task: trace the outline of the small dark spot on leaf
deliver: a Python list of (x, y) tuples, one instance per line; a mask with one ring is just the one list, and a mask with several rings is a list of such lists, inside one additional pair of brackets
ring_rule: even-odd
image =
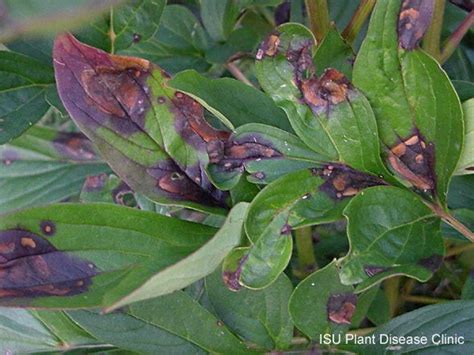
[(220, 320), (218, 320), (216, 324), (218, 325), (216, 326), (223, 327), (224, 325), (224, 323)]
[(2, 165), (3, 163), (6, 167), (14, 163), (13, 162), (20, 159), (20, 157), (18, 153), (16, 151), (12, 150), (4, 150), (2, 153)]
[(114, 202), (118, 204), (127, 206), (132, 207), (136, 206), (137, 204), (135, 200), (133, 191), (125, 182), (121, 182), (117, 187), (112, 190), (112, 195)]
[(157, 102), (160, 104), (162, 104), (166, 102), (166, 98), (164, 96), (160, 96), (157, 98)]
[(106, 183), (107, 177), (108, 176), (104, 173), (101, 174), (93, 176), (87, 176), (85, 182), (83, 186), (84, 191), (89, 192), (99, 191), (103, 189)]
[(56, 232), (56, 224), (49, 220), (45, 220), (40, 223), (40, 227), (43, 234), (47, 236), (51, 236), (55, 234)]
[(237, 270), (228, 270), (223, 272), (222, 276), (224, 284), (226, 285), (228, 289), (232, 291), (236, 291), (240, 290), (242, 286), (239, 282), (239, 280), (242, 269), (243, 264), (245, 263), (248, 258), (248, 255), (244, 255), (239, 261), (238, 265), (236, 269)]
[(281, 229), (280, 233), (282, 234), (280, 235), (290, 235), (292, 231), (292, 227), (287, 222)]
[(380, 273), (384, 272), (388, 270), (388, 268), (386, 267), (371, 265), (368, 265), (364, 266), (364, 268), (365, 273), (370, 277), (372, 277)]
[(277, 53), (278, 55), (278, 49), (280, 42), (280, 34), (276, 31), (274, 31), (266, 38), (261, 42), (257, 51), (256, 58), (257, 60), (261, 60), (265, 57), (274, 57)]
[(432, 272), (434, 272), (433, 273), (437, 271), (441, 265), (443, 261), (443, 257), (440, 255), (432, 255), (431, 257), (425, 258), (419, 261), (418, 264), (426, 268)]
[(140, 42), (142, 37), (140, 34), (136, 33), (134, 33), (133, 36), (133, 42), (136, 43)]
[(404, 49), (409, 50), (416, 48), (423, 37), (430, 24), (433, 12), (435, 1), (417, 0), (404, 0), (401, 6), (399, 15), (398, 26), (398, 32), (399, 46)]
[(254, 177), (259, 180), (264, 180), (265, 178), (266, 177), (264, 172), (257, 172), (253, 174)]
[(351, 324), (352, 317), (355, 311), (357, 302), (357, 296), (351, 293), (342, 293), (340, 294), (335, 294), (331, 295), (328, 301), (327, 306), (328, 319), (332, 322), (338, 324)]
[(320, 176), (325, 182), (318, 188), (333, 199), (338, 200), (355, 196), (360, 191), (369, 187), (387, 184), (385, 182), (376, 176), (361, 172), (342, 164), (329, 164), (319, 168), (314, 168), (310, 171), (315, 175)]

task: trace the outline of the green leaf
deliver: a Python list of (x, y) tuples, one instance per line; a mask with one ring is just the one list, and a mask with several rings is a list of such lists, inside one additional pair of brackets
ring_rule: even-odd
[[(392, 320), (376, 330), (374, 334), (377, 341), (383, 335), (389, 334), (394, 337), (402, 338), (426, 336), (426, 344), (397, 344), (397, 352), (402, 353), (432, 354), (434, 355), (464, 353), (471, 353), (474, 349), (474, 301), (453, 301), (448, 303), (428, 306), (407, 313)], [(373, 354), (388, 354), (393, 352), (386, 348), (388, 346), (378, 341), (373, 345), (360, 346), (353, 348), (356, 352), (370, 355)], [(435, 344), (442, 341), (441, 336), (450, 337), (464, 338), (464, 344), (445, 344)]]
[(277, 127), (291, 132), (291, 129), (288, 120), (283, 111), (276, 106), (270, 98), (263, 93), (239, 81), (229, 78), (209, 79), (192, 70), (188, 70), (178, 74), (170, 81), (170, 85), (176, 89), (188, 94), (198, 101), (231, 129), (250, 123), (259, 123)]
[[(158, 353), (179, 354), (204, 354), (204, 351), (186, 339), (169, 332), (159, 325), (147, 322), (132, 315), (124, 312), (119, 312), (106, 315), (101, 315), (91, 311), (73, 311), (68, 313), (68, 316), (72, 318), (75, 322), (92, 334), (98, 339), (105, 343), (110, 344), (125, 350), (141, 353), (154, 354)], [(146, 304), (155, 304), (159, 302), (158, 300), (144, 302)]]
[(347, 44), (336, 29), (332, 28), (318, 45), (315, 53), (313, 59), (316, 66), (316, 74), (321, 76), (326, 68), (334, 68), (341, 72), (350, 80), (352, 76), (352, 64), (355, 58), (354, 53), (350, 45)]
[(77, 27), (82, 23), (90, 20), (108, 10), (111, 5), (119, 3), (117, 0), (106, 0), (97, 2), (93, 0), (25, 0), (21, 1), (9, 0), (2, 1), (2, 13), (5, 17), (2, 16), (2, 21), (0, 25), (0, 42), (7, 42), (21, 35), (37, 35), (39, 34), (63, 31), (69, 28)]
[(0, 311), (0, 351), (3, 353), (26, 353), (58, 350), (60, 346), (60, 341), (37, 319), (30, 313), (24, 310), (20, 310), (1, 308)]
[(326, 157), (320, 155), (311, 150), (297, 137), (292, 134), (274, 127), (261, 124), (247, 124), (237, 128), (227, 141), (223, 148), (218, 146), (212, 153), (218, 158), (212, 159), (208, 167), (209, 176), (214, 185), (224, 190), (230, 189), (236, 185), (244, 170), (252, 174), (248, 179), (255, 183), (267, 183), (289, 172), (314, 166), (319, 162), (324, 161)]
[(70, 35), (61, 35), (56, 39), (54, 48), (55, 68), (59, 94), (64, 105), (79, 128), (94, 142), (101, 154), (121, 179), (135, 191), (143, 194), (159, 203), (186, 206), (194, 209), (223, 214), (227, 195), (212, 186), (204, 171), (208, 161), (207, 144), (228, 138), (228, 133), (216, 130), (205, 121), (202, 107), (190, 97), (171, 88), (167, 84), (169, 77), (162, 69), (143, 59), (111, 55), (95, 48), (84, 45)]
[(205, 51), (209, 46), (209, 37), (198, 20), (190, 10), (183, 6), (177, 5), (170, 5), (165, 6), (158, 30), (153, 37), (137, 46), (133, 47), (133, 54), (147, 59), (161, 66), (167, 71), (171, 73), (176, 73), (186, 69), (192, 68), (201, 72), (207, 71), (210, 66), (205, 59)]
[(70, 312), (70, 316), (93, 335), (99, 338), (126, 349), (150, 353), (159, 353), (163, 350), (167, 353), (202, 353), (201, 348), (208, 352), (222, 354), (235, 354), (254, 353), (231, 333), (225, 325), (190, 296), (184, 292), (179, 291), (172, 294), (132, 305), (125, 313), (115, 313), (103, 316), (88, 311)]
[(470, 99), (474, 97), (474, 83), (468, 81), (458, 80), (453, 80), (452, 83), (455, 88), (458, 95), (461, 101), (462, 102), (463, 102)]
[(277, 104), (285, 110), (292, 126), (296, 133), (310, 148), (334, 161), (339, 161), (361, 171), (379, 175), (391, 181), (390, 174), (384, 166), (380, 158), (380, 149), (375, 118), (367, 99), (349, 81), (343, 74), (335, 69), (327, 68), (321, 77), (316, 76), (312, 55), (315, 41), (310, 31), (303, 26), (289, 23), (278, 27), (278, 34), (272, 34), (261, 46), (257, 54), (256, 73), (262, 88), (270, 94)]
[[(366, 94), (376, 115), (381, 140), (391, 151), (387, 152), (389, 164), (399, 177), (419, 190), (429, 192), (438, 198), (441, 204), (445, 203), (449, 180), (457, 164), (462, 147), (463, 137), (463, 123), (461, 107), (456, 93), (446, 74), (435, 60), (419, 49), (400, 49), (397, 31), (398, 16), (400, 11), (400, 2), (396, 0), (378, 1), (372, 14), (368, 33), (355, 62), (353, 74), (354, 84)], [(417, 25), (416, 21), (412, 27)]]
[(439, 231), (440, 221), (426, 205), (415, 195), (408, 191), (393, 187), (380, 187), (369, 188), (353, 198), (344, 211), (346, 217), (348, 221), (348, 235), (351, 247), (348, 255), (340, 260), (341, 270), (341, 281), (345, 284), (354, 284), (359, 283), (357, 291), (362, 291), (387, 278), (396, 275), (405, 275), (423, 282), (428, 280), (441, 264), (444, 253), (444, 245)]
[(239, 10), (235, 1), (229, 0), (200, 0), (201, 10), (201, 17), (205, 28), (214, 41), (223, 41), (227, 39), (236, 22)]
[(281, 275), (271, 286), (259, 291), (244, 289), (234, 292), (230, 291), (223, 282), (220, 271), (212, 274), (206, 278), (206, 289), (209, 300), (214, 310), (227, 326), (247, 341), (254, 343), (268, 350), (277, 349), (285, 349), (289, 347), (293, 334), (293, 324), (288, 309), (288, 302), (293, 288), (291, 282), (285, 275)]
[(130, 303), (170, 293), (176, 290), (181, 289), (206, 276), (214, 271), (232, 249), (240, 244), (241, 238), (243, 231), (243, 221), (247, 211), (248, 203), (239, 203), (232, 209), (223, 225), (211, 240), (200, 248), (153, 276), (137, 289), (108, 308), (108, 310), (116, 309)]
[[(84, 345), (96, 346), (101, 344), (101, 342), (87, 332), (72, 320), (65, 312), (57, 311), (31, 311), (35, 318), (41, 321), (46, 328), (60, 340), (61, 346), (66, 347), (73, 348), (77, 346)], [(17, 311), (21, 313), (21, 310)], [(106, 343), (102, 343), (103, 346)]]
[(82, 134), (58, 132), (42, 127), (32, 127), (29, 131), (7, 144), (0, 147), (0, 188), (2, 192), (0, 199), (0, 214), (12, 210), (60, 201), (70, 198), (79, 194), (82, 185), (87, 176), (109, 171), (108, 167), (103, 163), (99, 161), (89, 141)]
[(46, 93), (53, 88), (54, 80), (53, 72), (50, 66), (45, 65), (38, 61), (30, 57), (17, 53), (6, 51), (0, 51), (0, 144), (6, 143), (13, 138), (18, 136), (41, 118), (46, 113), (50, 106), (45, 100)]
[(338, 274), (338, 269), (334, 261), (323, 268), (313, 273), (298, 284), (291, 297), (289, 305), (289, 310), (297, 328), (312, 339), (318, 339), (320, 334), (337, 334), (346, 331), (351, 323), (351, 319), (357, 304), (357, 298), (353, 293), (353, 287), (341, 284)]
[[(215, 228), (167, 217), (151, 212), (146, 212), (110, 204), (61, 204), (24, 210), (2, 216), (0, 224), (2, 245), (10, 246), (2, 255), (9, 260), (19, 260), (12, 269), (16, 271), (2, 279), (2, 291), (4, 295), (0, 300), (0, 305), (48, 308), (74, 308), (103, 307), (114, 308), (134, 301), (158, 296), (179, 289), (212, 272), (228, 252), (239, 243), (245, 204), (237, 205), (234, 211), (230, 213), (226, 226), (212, 238), (216, 232)], [(14, 275), (22, 275), (21, 279)]]
[[(327, 223), (341, 218), (343, 209), (352, 195), (361, 189), (381, 182), (376, 178), (353, 170), (343, 166), (326, 166), (321, 168), (307, 169), (288, 174), (276, 180), (264, 188), (255, 198), (251, 204), (245, 224), (246, 232), (252, 244), (243, 264), (240, 276), (240, 281), (245, 287), (258, 289), (266, 286), (273, 282), (286, 267), (291, 257), (292, 245), (291, 230), (318, 223)], [(341, 180), (340, 192), (333, 187)], [(345, 195), (345, 191), (351, 192)]]
[(466, 130), (464, 141), (465, 142), (456, 170), (454, 174), (458, 175), (467, 174), (474, 174), (474, 97), (464, 102), (462, 106), (463, 107), (465, 126), (465, 132)]

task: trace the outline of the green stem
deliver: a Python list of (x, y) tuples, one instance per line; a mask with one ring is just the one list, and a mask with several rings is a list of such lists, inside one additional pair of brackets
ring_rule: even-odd
[(396, 315), (399, 307), (399, 292), (401, 277), (397, 275), (396, 277), (392, 277), (384, 281), (384, 291), (389, 304), (390, 314), (391, 318)]
[(468, 15), (458, 27), (445, 42), (439, 60), (441, 64), (442, 64), (448, 60), (460, 43), (464, 36), (474, 23), (474, 11), (471, 11)]
[(424, 50), (438, 60), (441, 56), (440, 47), (440, 41), (442, 28), (443, 24), (443, 20), (445, 5), (446, 0), (435, 0), (434, 10), (432, 20), (430, 25), (425, 35), (422, 46)]
[(327, 0), (305, 0), (306, 8), (309, 20), (309, 24), (312, 31), (318, 42), (322, 40), (330, 29), (330, 23), (328, 5)]
[(303, 227), (305, 228), (296, 229), (294, 232), (299, 267), (295, 275), (300, 278), (303, 278), (307, 276), (317, 268), (316, 258), (314, 253), (311, 227)]
[(474, 242), (474, 233), (471, 231), (463, 224), (437, 204), (428, 204), (428, 208), (429, 206), (433, 212), (445, 222), (465, 237), (472, 242)]
[(404, 300), (405, 301), (413, 303), (426, 304), (434, 304), (438, 303), (451, 301), (452, 300), (445, 299), (441, 299), (430, 297), (424, 296), (408, 295), (404, 295), (406, 296), (402, 296)]
[(346, 40), (347, 43), (352, 44), (357, 36), (357, 35), (365, 22), (367, 18), (370, 14), (377, 0), (361, 0), (361, 1), (357, 9), (354, 13), (350, 21), (342, 33), (342, 37)]

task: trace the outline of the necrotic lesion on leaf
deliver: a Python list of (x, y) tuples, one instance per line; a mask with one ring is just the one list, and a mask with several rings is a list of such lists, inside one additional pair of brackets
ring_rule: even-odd
[[(58, 250), (47, 240), (29, 231), (21, 229), (0, 230), (0, 298), (13, 298), (48, 296), (69, 296), (79, 294), (87, 291), (92, 282), (92, 277), (100, 273), (95, 265), (88, 261)], [(43, 232), (49, 236), (55, 233), (47, 227), (52, 225), (45, 222), (42, 226)]]
[(328, 320), (334, 323), (339, 324), (351, 324), (351, 321), (356, 308), (357, 300), (357, 296), (352, 293), (340, 293), (338, 294), (334, 294), (329, 297), (327, 305)]
[(311, 170), (313, 174), (319, 176), (326, 181), (318, 188), (334, 200), (339, 200), (355, 196), (360, 191), (369, 187), (381, 185), (386, 185), (386, 182), (376, 176), (361, 172), (342, 164), (327, 164), (320, 168), (315, 168)]
[(406, 50), (412, 50), (417, 47), (424, 35), (430, 24), (433, 12), (435, 1), (417, 0), (404, 0), (400, 9), (398, 24), (398, 38), (400, 47)]
[(420, 190), (433, 192), (436, 187), (436, 182), (434, 168), (434, 147), (432, 143), (427, 143), (419, 131), (415, 130), (413, 134), (407, 138), (402, 138), (389, 150), (388, 159), (390, 165), (394, 171), (416, 188)]

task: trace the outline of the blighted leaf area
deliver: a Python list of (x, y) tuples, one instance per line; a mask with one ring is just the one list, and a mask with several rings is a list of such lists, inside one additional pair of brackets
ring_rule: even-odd
[(397, 30), (398, 34), (399, 46), (406, 50), (414, 50), (419, 44), (430, 24), (432, 18), (435, 2), (436, 1), (416, 0), (404, 0), (401, 6), (400, 10)]
[(265, 159), (278, 158), (284, 155), (271, 145), (273, 144), (260, 135), (256, 134), (249, 134), (236, 139), (232, 135), (227, 141), (219, 140), (214, 140), (207, 146), (210, 162), (211, 164), (216, 164), (221, 171), (243, 171), (245, 162), (256, 160)]
[[(0, 230), (0, 298), (12, 298), (48, 296), (70, 296), (85, 292), (92, 283), (91, 278), (99, 273), (98, 269), (92, 263), (58, 250), (47, 240), (29, 231), (21, 229)], [(45, 235), (52, 236), (55, 232), (54, 223), (50, 221), (43, 221), (40, 226)]]
[(340, 200), (352, 197), (359, 193), (362, 190), (366, 188), (381, 185), (388, 185), (385, 181), (376, 176), (361, 172), (342, 164), (327, 164), (320, 168), (314, 168), (310, 170), (314, 175), (319, 176), (326, 181), (318, 188), (334, 200)]
[(52, 142), (53, 146), (60, 155), (70, 159), (78, 161), (82, 161), (97, 160), (98, 158), (90, 141), (86, 136), (81, 133), (71, 132), (59, 132), (56, 137)]
[(435, 152), (433, 143), (427, 143), (418, 130), (415, 130), (413, 134), (406, 138), (399, 138), (399, 142), (389, 149), (388, 160), (391, 167), (398, 175), (409, 182), (412, 186), (421, 191), (433, 193), (436, 187), (435, 168)]
[(340, 293), (331, 295), (328, 300), (327, 307), (328, 320), (338, 325), (343, 324), (350, 325), (354, 313), (356, 309), (357, 299), (357, 295), (350, 293)]

